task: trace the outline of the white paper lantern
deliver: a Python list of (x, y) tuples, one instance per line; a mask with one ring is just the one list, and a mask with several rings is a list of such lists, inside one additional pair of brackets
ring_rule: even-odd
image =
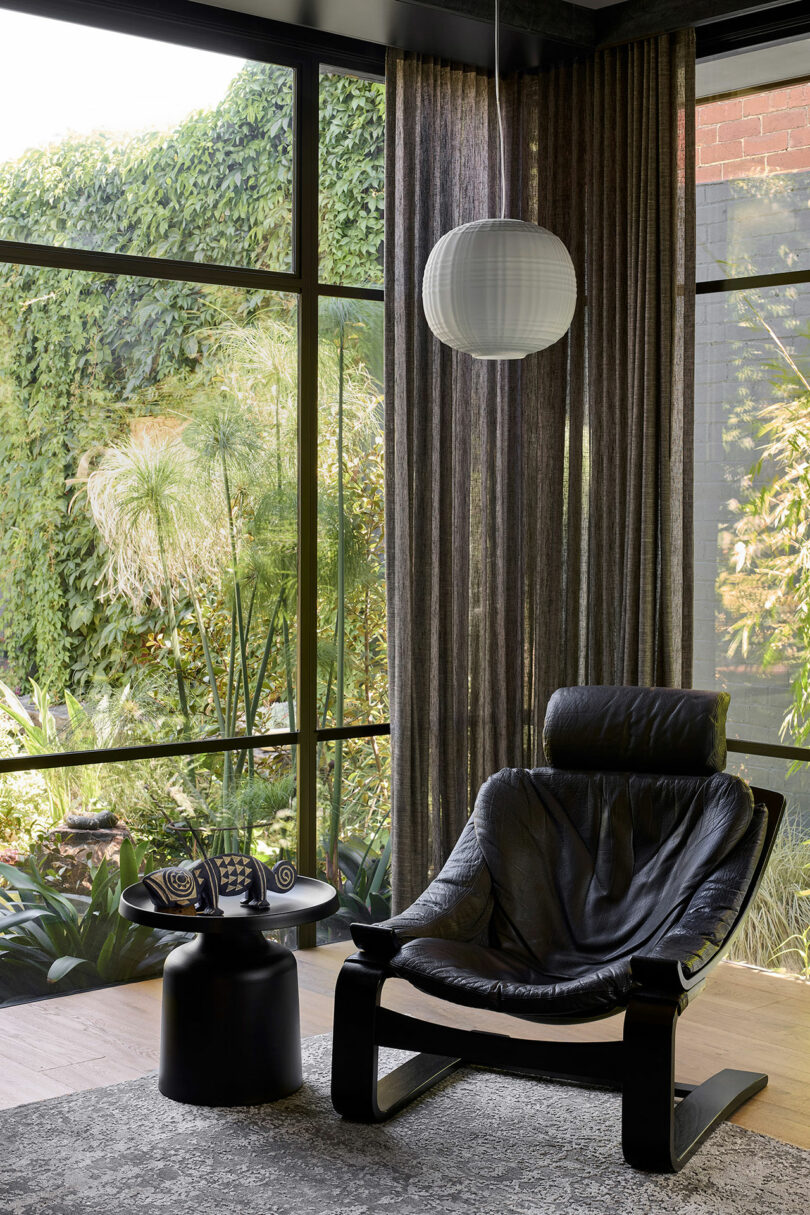
[(443, 343), (481, 359), (518, 359), (552, 345), (566, 333), (573, 318), (577, 295), (576, 276), (571, 258), (562, 240), (546, 229), (524, 221), (504, 218), (480, 220), (457, 227), (443, 236), (432, 249), (425, 268), (422, 291), (425, 314), (431, 330)]

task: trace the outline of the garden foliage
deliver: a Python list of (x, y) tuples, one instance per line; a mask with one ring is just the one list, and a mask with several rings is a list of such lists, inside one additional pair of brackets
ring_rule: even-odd
[[(5, 671), (4, 718), (23, 750), (54, 749), (295, 728), (297, 509), (297, 320), (295, 298), (280, 293), (8, 264), (0, 270), (0, 624)], [(292, 270), (292, 75), (285, 67), (248, 63), (215, 109), (193, 114), (173, 131), (118, 138), (104, 134), (70, 138), (0, 167), (0, 238), (44, 244), (279, 270)], [(319, 457), (319, 673), (322, 721), (386, 720), (381, 409), (380, 306), (325, 300), (321, 311)], [(165, 849), (164, 825), (176, 818), (210, 833), (175, 835), (176, 848), (196, 853), (199, 843), (249, 848), (269, 858), (294, 846), (294, 752), (288, 748), (128, 768), (126, 779), (105, 768), (93, 803), (112, 801), (139, 838)], [(324, 72), (321, 83), (321, 278), (325, 283), (380, 283), (383, 230), (383, 91), (379, 83)], [(345, 747), (355, 762), (343, 769), (344, 744), (321, 748), (320, 781), (325, 871), (367, 904), (387, 892), (387, 755), (377, 740)], [(80, 768), (53, 772), (37, 823), (85, 806), (93, 774)], [(338, 835), (366, 839), (359, 869), (337, 850)], [(69, 717), (58, 729), (50, 713), (53, 703), (67, 703)]]
[[(729, 561), (719, 574), (717, 588), (729, 639), (729, 656), (736, 653), (765, 672), (780, 664), (791, 676), (791, 698), (781, 724), (780, 737), (805, 746), (810, 738), (810, 443), (810, 381), (760, 309), (746, 296), (743, 301), (746, 326), (766, 334), (770, 344), (773, 399), (764, 406), (744, 398), (731, 434), (739, 443), (746, 435), (759, 457), (741, 478), (741, 496), (729, 503), (734, 523), (722, 536)], [(784, 967), (810, 977), (808, 942), (810, 907), (810, 842), (797, 814), (787, 814), (760, 888), (734, 947), (733, 956), (759, 965)], [(787, 775), (803, 766), (796, 762)]]
[(125, 839), (121, 848), (120, 867), (111, 869), (105, 860), (93, 870), (91, 894), (83, 899), (66, 897), (34, 866), (28, 872), (0, 863), (0, 876), (8, 881), (10, 889), (0, 891), (0, 997), (20, 999), (111, 983), (145, 978), (158, 972), (169, 950), (190, 937), (183, 933), (159, 931), (124, 920), (117, 912), (122, 890), (137, 880), (140, 868), (150, 866), (145, 845), (135, 846)]
[[(124, 600), (98, 597), (106, 556), (86, 509), (70, 510), (73, 480), (112, 437), (124, 438), (134, 418), (168, 412), (187, 403), (189, 381), (210, 381), (215, 373), (216, 334), (223, 322), (244, 326), (263, 310), (295, 327), (292, 301), (252, 291), (9, 265), (0, 267), (0, 458), (5, 473), (0, 491), (0, 560), (4, 642), (15, 680), (33, 674), (48, 689), (80, 688), (128, 663), (161, 620), (149, 606), (138, 616)], [(0, 170), (0, 238), (288, 270), (291, 253), (291, 75), (286, 68), (248, 63), (216, 109), (195, 114), (173, 132), (144, 135), (119, 146), (107, 135), (73, 139), (31, 152)], [(331, 281), (365, 282), (376, 276), (382, 240), (382, 96), (380, 88), (340, 75), (324, 75), (322, 87), (322, 136), (329, 153), (323, 191), (324, 271)]]

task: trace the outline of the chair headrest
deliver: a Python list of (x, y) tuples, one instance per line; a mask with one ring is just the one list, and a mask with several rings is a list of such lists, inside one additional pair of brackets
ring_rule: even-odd
[(544, 725), (543, 744), (548, 764), (557, 768), (588, 770), (619, 770), (671, 774), (710, 775), (726, 768), (726, 716), (730, 699), (727, 693), (680, 689), (598, 685), (560, 688), (549, 699)]

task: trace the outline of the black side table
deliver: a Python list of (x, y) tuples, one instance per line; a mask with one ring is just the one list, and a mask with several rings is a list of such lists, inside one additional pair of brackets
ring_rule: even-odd
[(197, 933), (195, 939), (169, 953), (164, 966), (159, 1091), (177, 1101), (201, 1105), (222, 1106), (262, 1104), (289, 1095), (302, 1085), (297, 966), (292, 951), (266, 939), (261, 933), (314, 921), (329, 915), (339, 906), (336, 891), (327, 883), (299, 876), (292, 890), (284, 894), (269, 893), (270, 910), (260, 911), (240, 906), (240, 897), (220, 897), (221, 918), (156, 911), (142, 882), (126, 888), (121, 896), (119, 911), (124, 918), (150, 927)]

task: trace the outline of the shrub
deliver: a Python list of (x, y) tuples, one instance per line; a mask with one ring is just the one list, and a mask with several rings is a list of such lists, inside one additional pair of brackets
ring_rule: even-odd
[(0, 863), (0, 874), (12, 889), (0, 892), (0, 1002), (36, 997), (53, 991), (64, 992), (111, 983), (140, 979), (159, 973), (166, 956), (175, 945), (190, 938), (185, 934), (170, 933), (131, 923), (119, 916), (118, 907), (122, 889), (138, 880), (139, 869), (152, 867), (143, 846), (135, 847), (126, 839), (121, 848), (120, 871), (103, 861), (93, 872), (91, 895), (85, 905), (58, 892), (33, 863), (27, 870)]
[[(42, 774), (35, 771), (0, 774), (0, 851), (3, 855), (0, 859), (9, 859), (13, 852), (28, 853), (43, 836), (48, 827), (49, 814), (47, 788)], [(11, 723), (0, 719), (0, 757), (10, 757), (18, 753), (15, 734)]]

